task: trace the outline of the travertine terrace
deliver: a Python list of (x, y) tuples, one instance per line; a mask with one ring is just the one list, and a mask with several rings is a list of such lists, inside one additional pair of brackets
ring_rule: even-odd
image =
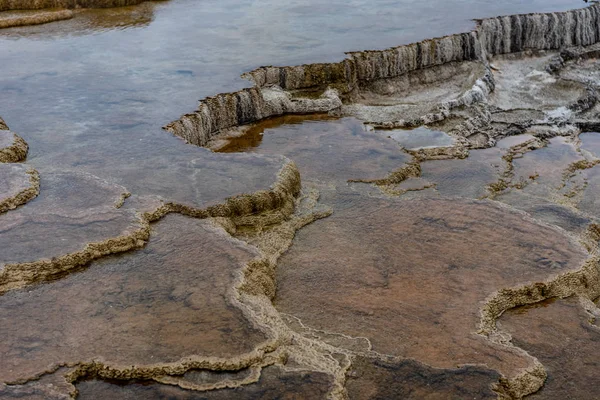
[(105, 8), (122, 7), (136, 5), (140, 4), (149, 0), (4, 0), (0, 2), (0, 29), (25, 26), (38, 25), (71, 19), (75, 17), (74, 9), (84, 9)]
[(0, 330), (0, 398), (63, 399), (228, 399), (290, 398), (295, 399), (446, 399), (595, 398), (594, 378), (600, 371), (600, 357), (593, 352), (600, 337), (596, 319), (600, 316), (599, 212), (600, 124), (600, 5), (562, 13), (518, 15), (480, 20), (473, 31), (379, 51), (352, 52), (341, 62), (282, 67), (264, 66), (245, 74), (252, 87), (200, 100), (199, 108), (164, 127), (191, 145), (144, 160), (111, 180), (86, 172), (34, 169), (26, 164), (27, 144), (0, 119)]

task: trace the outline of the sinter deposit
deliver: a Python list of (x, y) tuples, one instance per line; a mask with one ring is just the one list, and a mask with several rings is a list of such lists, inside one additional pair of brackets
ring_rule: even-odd
[[(341, 62), (282, 67), (261, 67), (244, 75), (255, 83), (251, 88), (202, 99), (197, 110), (164, 127), (199, 148), (187, 146), (139, 161), (137, 168), (124, 168), (121, 178), (103, 179), (85, 172), (34, 169), (24, 163), (29, 146), (0, 119), (0, 310), (0, 398), (61, 399), (268, 399), (448, 399), (597, 398), (593, 382), (600, 372), (600, 357), (593, 352), (600, 340), (599, 194), (600, 182), (600, 5), (562, 13), (518, 15), (480, 20), (473, 31), (379, 51), (352, 52)], [(30, 2), (23, 2), (28, 8), (124, 5), (134, 2)], [(17, 2), (3, 2), (4, 10)]]

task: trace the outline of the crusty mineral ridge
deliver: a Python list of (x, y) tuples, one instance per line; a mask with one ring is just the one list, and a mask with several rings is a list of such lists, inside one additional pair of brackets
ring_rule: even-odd
[(36, 197), (39, 192), (39, 177), (36, 171), (23, 164), (0, 164), (0, 214), (4, 212), (15, 208), (23, 204)]
[(275, 304), (278, 311), (299, 317), (304, 324), (315, 329), (369, 339), (376, 353), (413, 358), (435, 368), (453, 368), (460, 365), (481, 364), (499, 372), (509, 380), (506, 389), (510, 395), (524, 394), (539, 388), (543, 382), (543, 368), (529, 356), (516, 348), (494, 343), (476, 332), (490, 329), (487, 321), (496, 317), (499, 303), (510, 309), (528, 297), (503, 291), (490, 307), (484, 306), (498, 290), (531, 286), (533, 292), (537, 282), (551, 281), (561, 274), (578, 271), (589, 256), (584, 249), (562, 231), (533, 222), (524, 215), (488, 202), (441, 199), (437, 200), (401, 201), (341, 195), (332, 216), (309, 226), (298, 233), (293, 246), (280, 260), (277, 277), (279, 285)]
[(113, 383), (98, 381), (85, 381), (78, 384), (79, 400), (108, 400), (122, 398), (134, 400), (180, 399), (185, 400), (223, 400), (234, 399), (247, 400), (270, 399), (300, 400), (309, 399), (326, 399), (331, 386), (331, 375), (310, 371), (287, 371), (279, 367), (270, 367), (263, 370), (259, 382), (237, 388), (217, 390), (202, 393), (186, 391), (176, 387), (156, 384), (132, 384), (125, 386), (120, 386)]
[(65, 8), (69, 9), (80, 8), (104, 8), (128, 6), (139, 4), (148, 0), (0, 0), (0, 11), (15, 10), (43, 9), (48, 8)]
[[(92, 264), (84, 273), (72, 274), (58, 281), (10, 292), (0, 297), (0, 334), (3, 338), (0, 349), (3, 362), (0, 368), (0, 383), (22, 383), (65, 364), (74, 369), (71, 380), (80, 376), (123, 379), (132, 378), (146, 379), (167, 374), (179, 375), (192, 368), (237, 370), (259, 360), (264, 352), (272, 350), (273, 344), (269, 336), (243, 312), (238, 301), (235, 287), (241, 281), (243, 268), (259, 254), (254, 248), (234, 239), (208, 221), (171, 214), (156, 225), (148, 246), (142, 250), (119, 257), (107, 258)], [(82, 220), (88, 213), (80, 209), (80, 216), (70, 224), (87, 225)], [(107, 211), (95, 218), (110, 218)], [(48, 235), (45, 241), (53, 241), (52, 236)]]
[(26, 142), (14, 132), (10, 131), (2, 121), (0, 121), (0, 128), (5, 127), (7, 129), (0, 129), (0, 163), (13, 163), (25, 160), (28, 150), (28, 146)]
[(23, 26), (38, 25), (73, 18), (74, 14), (72, 10), (56, 10), (54, 11), (30, 12), (14, 12), (10, 13), (6, 12), (0, 14), (0, 29), (14, 27)]
[(600, 371), (600, 360), (598, 356), (597, 349), (600, 344), (600, 329), (597, 324), (597, 319), (600, 315), (600, 311), (590, 301), (585, 309), (576, 297), (562, 300), (554, 299), (534, 306), (517, 308), (505, 314), (498, 323), (500, 327), (512, 335), (512, 342), (536, 357), (543, 363), (548, 373), (548, 378), (541, 391), (531, 396), (531, 399), (557, 400), (570, 398), (575, 399), (591, 399), (597, 397), (597, 378)]

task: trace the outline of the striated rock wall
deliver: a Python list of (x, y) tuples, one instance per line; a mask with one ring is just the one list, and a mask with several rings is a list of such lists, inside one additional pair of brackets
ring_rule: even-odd
[(255, 122), (270, 117), (288, 114), (302, 114), (320, 112), (327, 112), (340, 107), (342, 103), (335, 90), (328, 90), (318, 99), (310, 99), (304, 98), (292, 99), (290, 94), (276, 87), (262, 90), (258, 86), (233, 93), (221, 94), (201, 100), (198, 109), (193, 113), (184, 115), (180, 119), (169, 124), (165, 128), (190, 143), (204, 147), (213, 137), (223, 130)]
[(408, 72), (444, 64), (455, 61), (471, 61), (481, 59), (481, 48), (476, 32), (472, 32), (425, 40), (420, 42), (379, 51), (367, 51), (347, 53), (356, 67), (358, 81), (369, 81), (377, 79), (392, 78), (400, 76)]
[[(167, 125), (165, 129), (193, 144), (204, 146), (213, 138), (225, 130), (252, 123), (269, 117), (290, 113), (303, 113), (326, 112), (335, 109), (340, 100), (337, 96), (329, 94), (318, 100), (294, 99), (273, 87), (289, 91), (318, 92), (328, 88), (336, 89), (343, 98), (367, 83), (379, 80), (396, 78), (408, 73), (455, 62), (476, 61), (486, 63), (488, 56), (530, 50), (557, 50), (564, 47), (590, 45), (600, 41), (600, 5), (595, 4), (583, 9), (555, 13), (516, 15), (479, 20), (476, 29), (470, 32), (425, 40), (420, 42), (378, 51), (349, 52), (345, 60), (337, 63), (322, 63), (280, 67), (268, 66), (259, 68), (242, 75), (254, 82), (255, 87), (237, 92), (221, 94), (200, 101), (197, 111)], [(445, 118), (444, 110), (482, 100), (494, 88), (493, 79), (488, 71), (473, 88), (457, 99), (442, 105), (443, 110), (424, 119), (439, 120)], [(276, 100), (266, 91), (278, 91)], [(410, 121), (396, 126), (412, 126)]]
[(518, 52), (525, 50), (557, 50), (563, 47), (592, 45), (600, 41), (600, 7), (596, 4), (587, 8), (563, 12), (539, 14), (532, 14), (505, 16), (480, 20), (477, 29), (482, 46), (489, 55), (494, 55)]
[(0, 11), (35, 9), (58, 8), (67, 8), (71, 9), (78, 8), (105, 8), (127, 6), (139, 4), (148, 0), (0, 0)]

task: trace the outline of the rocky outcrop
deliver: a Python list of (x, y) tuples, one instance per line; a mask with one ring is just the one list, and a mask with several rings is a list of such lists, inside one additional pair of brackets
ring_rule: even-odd
[(6, 16), (0, 16), (0, 29), (14, 27), (23, 26), (38, 25), (73, 18), (74, 14), (72, 10), (60, 10), (56, 11), (49, 11), (37, 12), (34, 14), (18, 14)]
[[(310, 94), (311, 98), (329, 89), (337, 90), (342, 100), (351, 102), (362, 87), (376, 81), (397, 78), (408, 74), (454, 63), (469, 61), (480, 62), (487, 66), (488, 56), (532, 50), (555, 50), (570, 46), (585, 46), (600, 42), (600, 6), (595, 4), (587, 8), (557, 13), (517, 15), (479, 20), (475, 30), (377, 51), (347, 52), (347, 58), (337, 63), (322, 63), (280, 67), (268, 66), (258, 68), (243, 75), (254, 83), (254, 87), (233, 93), (222, 94), (202, 100), (197, 111), (167, 125), (165, 129), (193, 144), (204, 146), (213, 138), (225, 130), (256, 122), (269, 117), (290, 113), (310, 113), (331, 111), (340, 102), (329, 95), (323, 95), (331, 101), (318, 103), (304, 98), (300, 107), (294, 104), (299, 100), (292, 98)], [(388, 128), (407, 127), (444, 120), (448, 115), (448, 109), (483, 101), (494, 88), (493, 77), (489, 69), (471, 89), (452, 99), (439, 104), (439, 109), (405, 120), (391, 119), (381, 126)], [(289, 92), (287, 96), (292, 106), (279, 107), (273, 113), (269, 92), (275, 87)], [(283, 99), (284, 92), (278, 90), (278, 95)]]
[(224, 130), (259, 121), (266, 118), (287, 114), (303, 114), (319, 112), (327, 112), (341, 107), (342, 103), (336, 91), (328, 90), (318, 99), (294, 98), (287, 92), (275, 87), (262, 90), (255, 87), (232, 93), (221, 94), (201, 100), (198, 110), (191, 114), (184, 115), (180, 119), (169, 124), (165, 128), (190, 143), (205, 147), (212, 138)]
[(28, 145), (22, 138), (12, 131), (6, 130), (0, 130), (0, 163), (11, 163), (23, 161), (26, 158), (28, 150)]
[(75, 9), (76, 8), (104, 8), (128, 6), (139, 4), (147, 0), (0, 0), (0, 11), (34, 9), (59, 8)]

